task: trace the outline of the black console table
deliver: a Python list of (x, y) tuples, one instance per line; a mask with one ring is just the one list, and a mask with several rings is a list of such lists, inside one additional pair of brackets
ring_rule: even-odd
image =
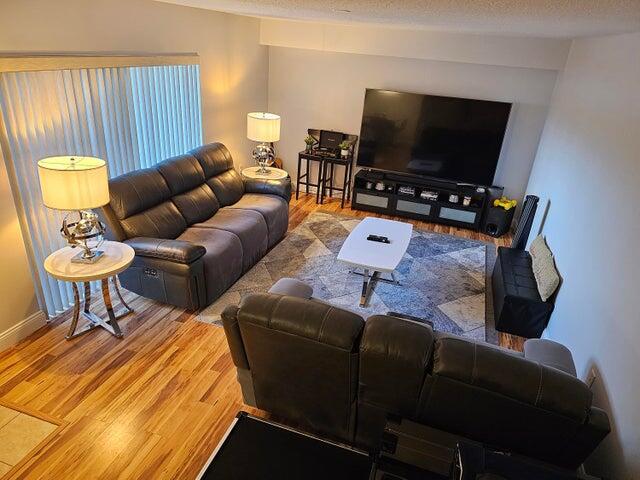
[[(487, 188), (478, 186), (425, 179), (404, 175), (367, 170), (360, 170), (355, 176), (353, 191), (352, 209), (368, 211), (412, 218), (420, 220), (479, 230), (488, 201)], [(464, 205), (467, 196), (469, 205)], [(455, 196), (455, 201), (451, 201), (451, 196)]]
[[(341, 199), (341, 208), (344, 208), (345, 197), (348, 200), (351, 194), (350, 188), (353, 168), (353, 154), (345, 158), (337, 156), (325, 155), (321, 155), (316, 152), (310, 152), (303, 151), (298, 154), (297, 180), (296, 193), (296, 199), (298, 199), (300, 186), (306, 186), (306, 193), (309, 193), (309, 186), (316, 187), (316, 203), (322, 204), (327, 191), (331, 197), (334, 190), (342, 192)], [(333, 182), (334, 174), (334, 166), (344, 166), (343, 187), (334, 186)], [(318, 162), (318, 179), (315, 183), (310, 180), (310, 162)], [(306, 162), (306, 167), (305, 172), (301, 175), (301, 166), (302, 162)]]
[[(315, 147), (310, 151), (301, 151), (298, 155), (296, 182), (296, 201), (299, 197), (299, 193), (302, 186), (306, 188), (306, 193), (309, 193), (309, 187), (316, 187), (316, 203), (322, 204), (327, 190), (331, 197), (334, 190), (342, 193), (341, 198), (341, 208), (344, 208), (345, 198), (349, 200), (351, 196), (351, 188), (355, 148), (358, 139), (356, 135), (343, 134), (343, 139), (351, 143), (348, 157), (341, 157), (339, 150), (335, 152), (321, 151)], [(341, 187), (334, 186), (333, 180), (334, 176), (334, 170), (336, 166), (344, 167), (343, 183)], [(316, 183), (311, 178), (311, 166), (313, 162), (318, 162), (318, 175)], [(307, 133), (318, 142), (320, 134), (320, 130), (310, 128)], [(304, 174), (302, 170), (303, 162), (305, 165)]]

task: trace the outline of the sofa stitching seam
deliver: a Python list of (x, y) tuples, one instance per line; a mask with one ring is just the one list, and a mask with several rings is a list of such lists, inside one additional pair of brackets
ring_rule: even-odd
[(475, 385), (476, 381), (477, 373), (477, 344), (474, 343), (473, 360), (473, 366), (471, 374), (471, 385)]
[(331, 305), (323, 317), (319, 330), (317, 338), (317, 341), (320, 341), (324, 327), (326, 319), (333, 309), (333, 305), (332, 307)]
[(535, 406), (538, 406), (540, 400), (542, 395), (542, 383), (543, 371), (542, 367), (539, 362), (538, 364), (539, 374), (539, 382), (537, 396), (536, 394)]
[(269, 314), (268, 321), (268, 327), (271, 328), (272, 318), (275, 311), (279, 305), (279, 304), (284, 297), (282, 296), (280, 296), (275, 303)]

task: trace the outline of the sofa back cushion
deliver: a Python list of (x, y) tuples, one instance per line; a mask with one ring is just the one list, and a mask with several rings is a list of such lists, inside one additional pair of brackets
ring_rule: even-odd
[(222, 206), (228, 206), (234, 204), (240, 200), (244, 193), (244, 184), (241, 177), (233, 168), (218, 175), (212, 177), (207, 180), (207, 185), (212, 189)]
[(195, 148), (188, 153), (195, 157), (200, 164), (207, 179), (233, 168), (233, 158), (224, 144), (215, 142)]
[(168, 200), (137, 214), (120, 221), (127, 238), (140, 237), (148, 237), (166, 239), (174, 239), (184, 232), (187, 227), (186, 221), (177, 208), (174, 203)]
[(431, 385), (414, 420), (521, 454), (557, 463), (578, 439), (579, 433), (588, 418), (591, 402), (591, 392), (586, 385), (574, 377), (561, 371), (532, 362), (515, 353), (509, 353), (497, 347), (457, 337), (439, 336), (435, 344)]
[(505, 350), (485, 343), (474, 342), (458, 337), (448, 337), (444, 336), (436, 342), (434, 358), (433, 374), (443, 376), (475, 386), (480, 389), (490, 390), (521, 403), (562, 415), (581, 423), (586, 419), (592, 400), (592, 393), (585, 383), (566, 373), (526, 359), (522, 356), (510, 354)]
[(208, 184), (203, 184), (187, 192), (172, 197), (173, 202), (185, 219), (188, 225), (192, 225), (198, 223), (203, 222), (211, 217), (219, 210), (220, 206), (218, 200)]
[(137, 170), (110, 180), (110, 207), (119, 223), (126, 238), (130, 238), (140, 236), (162, 238), (176, 238), (186, 229), (187, 225), (184, 218), (171, 200), (171, 191), (165, 180), (156, 168)]
[(198, 160), (190, 154), (185, 154), (168, 159), (158, 164), (157, 168), (171, 190), (172, 200), (189, 226), (206, 220), (216, 213), (220, 206), (219, 202), (212, 190), (205, 182), (205, 174)]
[(385, 315), (374, 315), (367, 319), (360, 348), (357, 443), (365, 447), (375, 447), (381, 437), (388, 415), (393, 415), (405, 418), (414, 418), (418, 409), (420, 400), (428, 386), (427, 372), (431, 361), (434, 345), (434, 333), (431, 327), (425, 324)]
[(131, 172), (112, 179), (109, 181), (110, 205), (118, 219), (122, 220), (159, 204), (169, 199), (171, 195), (169, 187), (161, 174), (154, 168), (148, 168)]
[(173, 196), (190, 190), (204, 183), (205, 179), (204, 171), (195, 157), (188, 154), (184, 154), (167, 159), (157, 165), (157, 169), (165, 180)]
[(188, 152), (198, 160), (202, 168), (207, 184), (213, 191), (221, 206), (226, 206), (234, 204), (241, 198), (244, 193), (244, 184), (241, 177), (233, 167), (233, 161), (230, 153), (226, 147), (220, 143), (214, 143), (202, 146)]
[(254, 386), (256, 403), (258, 407), (289, 419), (316, 432), (346, 441), (353, 441), (355, 429), (356, 399), (358, 371), (358, 345), (365, 321), (354, 313), (329, 305), (311, 300), (272, 294), (252, 294), (243, 299), (238, 310), (237, 317)]

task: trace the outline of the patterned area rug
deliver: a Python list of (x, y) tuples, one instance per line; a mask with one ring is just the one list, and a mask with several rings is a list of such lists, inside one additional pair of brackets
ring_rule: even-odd
[(316, 212), (293, 230), (256, 265), (233, 285), (224, 295), (197, 316), (198, 321), (220, 324), (220, 314), (228, 304), (237, 304), (245, 294), (267, 291), (280, 277), (294, 277), (313, 285), (314, 296), (360, 313), (364, 318), (374, 314), (383, 314), (391, 311), (431, 320), (436, 330), (485, 340), (485, 267), (486, 243), (415, 229), (408, 249), (395, 274), (401, 286), (376, 281), (367, 306), (359, 307), (362, 277), (349, 273), (349, 267), (336, 259), (343, 242), (360, 220), (336, 215)]

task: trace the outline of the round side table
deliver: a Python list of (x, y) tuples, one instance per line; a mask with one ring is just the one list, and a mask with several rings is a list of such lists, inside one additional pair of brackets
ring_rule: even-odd
[[(102, 327), (118, 338), (122, 338), (123, 334), (117, 322), (118, 319), (133, 312), (124, 300), (118, 286), (117, 275), (129, 267), (134, 258), (134, 250), (128, 245), (118, 242), (106, 241), (99, 247), (104, 253), (96, 262), (91, 264), (71, 262), (71, 258), (77, 254), (78, 250), (70, 247), (65, 247), (51, 254), (45, 259), (44, 266), (49, 275), (59, 280), (71, 282), (74, 295), (74, 309), (70, 329), (66, 337), (69, 340), (98, 327)], [(90, 281), (101, 281), (102, 294), (109, 319), (106, 321), (91, 311), (91, 292)], [(84, 299), (82, 311), (82, 316), (88, 320), (88, 324), (80, 329), (76, 330), (81, 311), (80, 306), (80, 298), (77, 283), (84, 283)], [(125, 310), (116, 314), (113, 309), (109, 286), (111, 282), (120, 302)]]
[(278, 168), (272, 167), (267, 167), (268, 173), (260, 173), (259, 171), (261, 167), (257, 166), (252, 167), (244, 168), (241, 173), (245, 177), (253, 179), (265, 179), (272, 180), (283, 179), (288, 177), (288, 173), (284, 170)]

